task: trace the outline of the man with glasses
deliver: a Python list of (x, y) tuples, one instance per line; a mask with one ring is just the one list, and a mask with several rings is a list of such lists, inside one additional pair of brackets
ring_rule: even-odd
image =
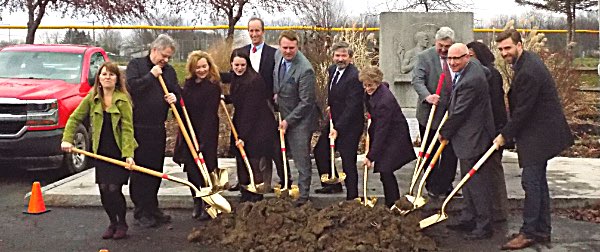
[[(439, 140), (448, 140), (453, 143), (452, 147), (460, 161), (460, 169), (462, 176), (466, 175), (491, 145), (495, 131), (486, 76), (483, 66), (477, 61), (471, 61), (467, 46), (459, 42), (450, 47), (447, 58), (452, 74), (451, 96), (448, 108), (448, 120), (441, 126)], [(485, 162), (477, 174), (470, 179), (462, 188), (463, 192), (465, 205), (456, 223), (447, 225), (449, 229), (466, 232), (465, 239), (486, 239), (492, 236), (491, 210), (490, 187), (492, 170), (489, 166), (490, 162)]]
[[(437, 32), (435, 36), (435, 46), (428, 49), (420, 53), (417, 57), (417, 62), (413, 71), (413, 75), (412, 84), (418, 95), (418, 100), (416, 114), (422, 141), (425, 141), (424, 137), (429, 114), (433, 104), (437, 105), (437, 107), (428, 136), (426, 150), (431, 142), (437, 140), (433, 138), (446, 111), (450, 99), (452, 79), (446, 59), (449, 47), (454, 43), (454, 31), (448, 27), (441, 27)], [(442, 153), (441, 159), (434, 168), (427, 179), (426, 187), (430, 197), (435, 198), (449, 194), (452, 190), (452, 183), (456, 174), (457, 159), (452, 147), (452, 143), (448, 144)], [(445, 79), (444, 88), (439, 96), (435, 93), (441, 73), (445, 73)], [(425, 163), (425, 167), (428, 165), (429, 161)], [(436, 147), (440, 144), (436, 142)]]
[[(126, 73), (129, 90), (134, 105), (133, 110), (133, 117), (135, 138), (139, 145), (134, 154), (136, 164), (162, 173), (165, 154), (166, 136), (165, 122), (169, 108), (169, 103), (175, 102), (180, 96), (180, 89), (174, 68), (167, 63), (175, 51), (175, 42), (169, 35), (161, 34), (152, 42), (150, 51), (148, 56), (134, 59), (128, 63)], [(143, 227), (156, 227), (163, 223), (169, 222), (171, 217), (163, 213), (158, 207), (157, 193), (162, 179), (141, 173), (133, 172), (130, 177), (130, 196), (135, 206), (134, 211), (134, 225), (139, 225)], [(165, 95), (158, 78), (161, 74), (166, 84), (170, 94)]]

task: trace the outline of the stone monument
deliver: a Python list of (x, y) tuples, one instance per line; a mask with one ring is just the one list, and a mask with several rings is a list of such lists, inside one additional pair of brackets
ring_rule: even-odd
[(443, 26), (447, 26), (451, 28), (455, 31), (456, 41), (466, 43), (473, 41), (473, 13), (461, 12), (439, 13), (409, 12), (386, 12), (380, 14), (380, 56), (379, 63), (384, 75), (384, 80), (390, 83), (390, 88), (393, 93), (400, 104), (402, 108), (415, 108), (417, 101), (417, 95), (411, 84), (412, 76), (412, 72), (416, 59), (416, 55), (427, 48), (434, 46), (435, 40), (435, 34), (438, 29)]

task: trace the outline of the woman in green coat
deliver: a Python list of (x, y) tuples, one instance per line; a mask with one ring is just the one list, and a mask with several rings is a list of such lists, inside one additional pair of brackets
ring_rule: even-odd
[[(131, 99), (127, 91), (122, 74), (115, 63), (106, 62), (99, 69), (95, 82), (96, 86), (82, 101), (70, 117), (65, 128), (61, 145), (62, 151), (71, 152), (73, 137), (76, 127), (88, 118), (91, 124), (92, 140), (92, 151), (97, 154), (124, 161), (131, 165), (134, 164), (133, 155), (137, 144), (134, 137)], [(100, 160), (94, 160), (93, 164), (96, 169), (96, 182), (99, 187), (102, 204), (110, 220), (110, 225), (102, 235), (102, 239), (120, 239), (125, 238), (128, 227), (126, 223), (126, 204), (121, 185), (127, 184), (130, 171)]]

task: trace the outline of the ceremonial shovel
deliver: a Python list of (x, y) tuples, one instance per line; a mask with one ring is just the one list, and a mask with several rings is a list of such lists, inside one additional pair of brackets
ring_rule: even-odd
[[(217, 184), (219, 188), (223, 188), (224, 189), (229, 187), (229, 181), (227, 169), (217, 168), (211, 175), (211, 179), (213, 182), (213, 184)], [(188, 127), (190, 130), (190, 134), (193, 141), (194, 146), (198, 155), (200, 159), (203, 159), (202, 153), (200, 151), (199, 144), (188, 113), (183, 99), (181, 96), (180, 102)]]
[(263, 194), (265, 192), (264, 187), (265, 186), (264, 182), (259, 184), (255, 184), (253, 172), (249, 161), (246, 153), (243, 146), (237, 143), (239, 139), (238, 134), (226, 107), (225, 102), (221, 99), (220, 103), (225, 112), (233, 135), (236, 142), (235, 144), (238, 149), (239, 150), (248, 172), (250, 184), (248, 185), (240, 185), (250, 192), (255, 193)]
[[(288, 172), (286, 152), (285, 143), (285, 138), (283, 130), (279, 128), (280, 140), (280, 147), (281, 149), (283, 162), (284, 182), (283, 189), (281, 184), (274, 187), (274, 192), (276, 196), (281, 198), (289, 196), (293, 199), (299, 198), (299, 189), (297, 185), (291, 185), (291, 189), (288, 189), (289, 185), (288, 184), (289, 176)], [(281, 114), (277, 111), (279, 124), (281, 122)]]
[(485, 162), (492, 154), (492, 153), (500, 147), (494, 144), (488, 150), (465, 176), (460, 182), (447, 197), (443, 203), (440, 212), (420, 221), (419, 223), (420, 229), (423, 229), (434, 224), (441, 222), (447, 219), (449, 217), (445, 211), (446, 206), (450, 200), (462, 187), (477, 171)]
[[(419, 177), (422, 170), (421, 162), (423, 158), (425, 153), (424, 154), (427, 138), (428, 140), (429, 133), (437, 106), (436, 104), (433, 104), (429, 114), (428, 120), (426, 126), (425, 132), (422, 140), (418, 155), (418, 158), (415, 165), (408, 195), (412, 195), (414, 187)], [(445, 73), (441, 73), (436, 91), (436, 95), (440, 96), (445, 77)], [(426, 160), (431, 152), (431, 148), (428, 148), (428, 152), (425, 159)], [(437, 139), (433, 138), (430, 147), (434, 144)]]
[[(340, 183), (344, 181), (347, 175), (343, 172), (339, 172), (338, 175), (339, 177), (334, 176), (336, 172), (335, 167), (335, 138), (334, 138), (330, 136), (329, 138), (330, 148), (331, 170), (331, 174), (325, 174), (321, 175), (321, 182), (328, 184), (335, 184)], [(330, 132), (332, 132), (334, 128), (332, 119), (331, 112), (328, 113), (329, 117), (329, 124)]]
[[(377, 201), (376, 197), (367, 198), (367, 191), (368, 171), (368, 167), (366, 163), (365, 163), (363, 169), (364, 167), (363, 182), (363, 199), (359, 198), (357, 199), (362, 205), (370, 207), (374, 207)], [(368, 153), (369, 149), (369, 142), (370, 142), (368, 130), (370, 126), (371, 122), (371, 118), (370, 114), (368, 114), (367, 127), (367, 132), (365, 140), (365, 157)]]
[(117, 165), (136, 171), (147, 174), (153, 176), (165, 179), (188, 186), (195, 192), (195, 197), (200, 197), (209, 204), (212, 206), (206, 210), (212, 218), (216, 217), (219, 211), (227, 212), (227, 213), (231, 212), (231, 208), (228, 202), (221, 197), (214, 197), (210, 196), (211, 192), (206, 190), (202, 191), (200, 190), (187, 180), (172, 176), (152, 170), (136, 165), (131, 165), (125, 162), (107, 157), (82, 150), (72, 147), (71, 150), (73, 152), (81, 154), (97, 159)]
[[(231, 213), (231, 207), (228, 201), (213, 188), (212, 181), (205, 163), (201, 153), (200, 154), (196, 153), (190, 138), (181, 118), (178, 111), (173, 103), (169, 103), (171, 109), (176, 119), (182, 134), (185, 140), (194, 160), (200, 171), (208, 187), (204, 188), (200, 188), (200, 191), (207, 191), (213, 193), (212, 195), (201, 198), (210, 206), (206, 211), (211, 215), (214, 219), (220, 210), (227, 213)], [(162, 87), (166, 96), (169, 93), (165, 83), (161, 75), (159, 75), (158, 79)]]

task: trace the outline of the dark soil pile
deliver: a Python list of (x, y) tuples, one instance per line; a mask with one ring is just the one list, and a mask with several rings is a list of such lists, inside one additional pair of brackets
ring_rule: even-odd
[(593, 204), (593, 205), (581, 208), (561, 209), (557, 210), (558, 214), (565, 216), (571, 219), (590, 222), (596, 223), (600, 223), (600, 201)]
[(298, 208), (294, 207), (292, 201), (274, 198), (255, 203), (248, 203), (240, 204), (233, 214), (223, 215), (193, 230), (188, 237), (189, 242), (197, 242), (222, 245), (240, 251), (390, 251), (429, 251), (436, 250), (436, 245), (433, 240), (417, 230), (420, 219), (415, 215), (409, 215), (405, 217), (393, 214), (383, 206), (372, 208), (365, 207), (355, 202), (342, 202), (317, 211), (310, 203)]

